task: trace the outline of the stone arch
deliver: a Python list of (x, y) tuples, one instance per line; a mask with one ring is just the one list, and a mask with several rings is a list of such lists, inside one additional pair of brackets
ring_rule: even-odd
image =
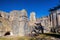
[(1, 14), (0, 12), (0, 17), (2, 17)]
[(8, 35), (12, 36), (13, 34), (13, 32), (9, 31), (8, 31), (4, 33), (4, 36), (10, 36)]
[(10, 35), (10, 31), (9, 31), (5, 33), (4, 36)]

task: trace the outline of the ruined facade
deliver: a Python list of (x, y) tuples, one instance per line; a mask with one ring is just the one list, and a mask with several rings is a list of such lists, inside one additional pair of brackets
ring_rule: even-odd
[(59, 30), (60, 32), (60, 5), (59, 5), (55, 7), (53, 7), (53, 8), (49, 10), (50, 14), (50, 21), (52, 25), (51, 26), (53, 29), (51, 30), (54, 31), (53, 28), (54, 30), (55, 28), (55, 32), (58, 33), (59, 32), (60, 34)]
[(50, 12), (50, 19), (52, 26), (52, 27), (56, 27), (60, 26), (60, 5), (55, 7), (53, 8), (55, 9), (51, 9), (49, 10)]
[[(9, 32), (10, 33), (10, 35), (13, 35), (13, 36), (16, 35), (16, 36), (19, 35), (19, 36), (26, 36), (27, 34), (29, 34), (29, 28), (28, 28), (28, 17), (27, 17), (27, 13), (26, 10), (24, 9), (20, 11), (14, 10), (10, 12), (9, 15), (8, 15), (3, 12), (4, 14), (1, 13), (1, 15), (0, 15), (0, 27), (2, 25), (4, 26), (5, 25), (5, 27), (2, 27), (3, 29), (1, 31), (5, 29), (6, 30), (6, 32)], [(3, 20), (5, 20), (4, 22)], [(2, 32), (0, 32), (1, 34)], [(4, 35), (5, 33), (3, 34)], [(3, 24), (2, 23), (3, 22)], [(0, 34), (2, 36), (2, 35)], [(7, 17), (6, 16), (7, 16)], [(3, 24), (4, 24), (4, 25)], [(4, 31), (5, 32), (5, 31)]]
[(60, 26), (60, 8), (58, 6), (58, 9), (54, 10), (56, 9), (53, 10), (52, 8), (50, 11), (50, 15), (39, 18), (36, 18), (36, 16), (35, 12), (31, 12), (30, 15), (30, 19), (28, 21), (28, 17), (27, 12), (25, 9), (21, 10), (14, 10), (8, 13), (1, 11), (0, 12), (0, 36), (4, 36), (6, 33), (10, 33), (10, 35), (15, 36), (16, 35), (17, 37), (17, 35), (21, 36), (25, 36), (29, 34), (30, 34), (33, 29), (34, 26), (36, 26), (35, 22), (36, 24), (38, 22), (42, 24), (43, 27), (44, 25), (44, 32), (48, 32), (46, 33), (50, 32), (51, 28), (52, 27), (56, 27)]
[[(11, 32), (11, 26), (9, 21), (6, 17), (4, 12), (2, 16), (2, 13), (0, 11), (0, 36), (4, 36), (6, 34), (4, 33)], [(5, 18), (4, 19), (4, 17), (5, 17)]]

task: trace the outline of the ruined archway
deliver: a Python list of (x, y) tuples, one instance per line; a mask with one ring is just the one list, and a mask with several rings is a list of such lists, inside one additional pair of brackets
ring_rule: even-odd
[(10, 35), (10, 32), (9, 31), (5, 33), (4, 36)]
[(6, 32), (5, 32), (4, 36), (8, 36), (8, 35), (12, 36), (14, 34), (12, 32), (8, 31)]

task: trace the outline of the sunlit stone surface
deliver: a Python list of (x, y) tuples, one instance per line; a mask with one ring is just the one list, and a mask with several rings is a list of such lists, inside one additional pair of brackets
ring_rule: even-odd
[(20, 20), (20, 26), (19, 31), (19, 35), (23, 36), (28, 34), (28, 20), (27, 13), (25, 9), (23, 9), (22, 11), (21, 9)]
[[(22, 36), (26, 36), (31, 33), (32, 29), (33, 31), (34, 26), (38, 26), (34, 23), (39, 22), (43, 25), (41, 26), (44, 26), (44, 32), (45, 32), (49, 33), (51, 28), (52, 27), (58, 25), (56, 24), (60, 25), (60, 10), (58, 10), (55, 12), (52, 13), (54, 14), (50, 14), (50, 15), (39, 18), (36, 18), (36, 13), (35, 12), (31, 12), (30, 14), (30, 18), (28, 19), (27, 11), (24, 9), (20, 10), (15, 10), (11, 11), (8, 13), (1, 11), (0, 12), (0, 36), (5, 36), (3, 35), (7, 32), (9, 32), (11, 36), (16, 36), (14, 35), (18, 36), (16, 35)], [(57, 16), (58, 20), (56, 20), (56, 14), (57, 12)], [(53, 15), (53, 16), (52, 17), (52, 15)], [(53, 19), (54, 19), (54, 20), (53, 21)], [(54, 24), (54, 25), (53, 26), (53, 24)]]
[[(13, 11), (11, 11), (9, 14), (5, 12), (2, 12), (2, 11), (0, 12), (0, 26), (1, 28), (0, 28), (0, 36), (2, 36), (1, 34), (2, 32), (1, 31), (3, 31), (5, 29), (6, 31), (4, 31), (5, 33), (3, 33), (3, 36), (4, 34), (9, 31), (10, 32), (10, 35), (16, 36), (15, 35), (19, 35), (19, 36), (26, 36), (27, 34), (29, 34), (29, 27), (28, 27), (28, 16), (27, 16), (27, 11), (24, 8), (23, 10), (13, 10)], [(3, 20), (6, 20), (6, 21)], [(2, 27), (5, 26), (5, 27)], [(3, 16), (1, 17), (1, 16)], [(7, 21), (9, 21), (7, 22)], [(3, 25), (3, 24), (5, 24)], [(6, 24), (8, 24), (6, 25)], [(3, 22), (3, 23), (2, 23)], [(6, 23), (5, 22), (6, 22)], [(2, 29), (3, 28), (3, 29)]]

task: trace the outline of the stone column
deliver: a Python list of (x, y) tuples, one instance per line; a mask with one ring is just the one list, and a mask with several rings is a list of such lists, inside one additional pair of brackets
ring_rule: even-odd
[(60, 10), (57, 10), (57, 23), (59, 27), (60, 25)]
[(21, 9), (20, 19), (20, 23), (19, 30), (19, 34), (20, 36), (24, 36), (28, 34), (28, 20), (27, 13), (25, 9), (23, 9), (22, 11)]

